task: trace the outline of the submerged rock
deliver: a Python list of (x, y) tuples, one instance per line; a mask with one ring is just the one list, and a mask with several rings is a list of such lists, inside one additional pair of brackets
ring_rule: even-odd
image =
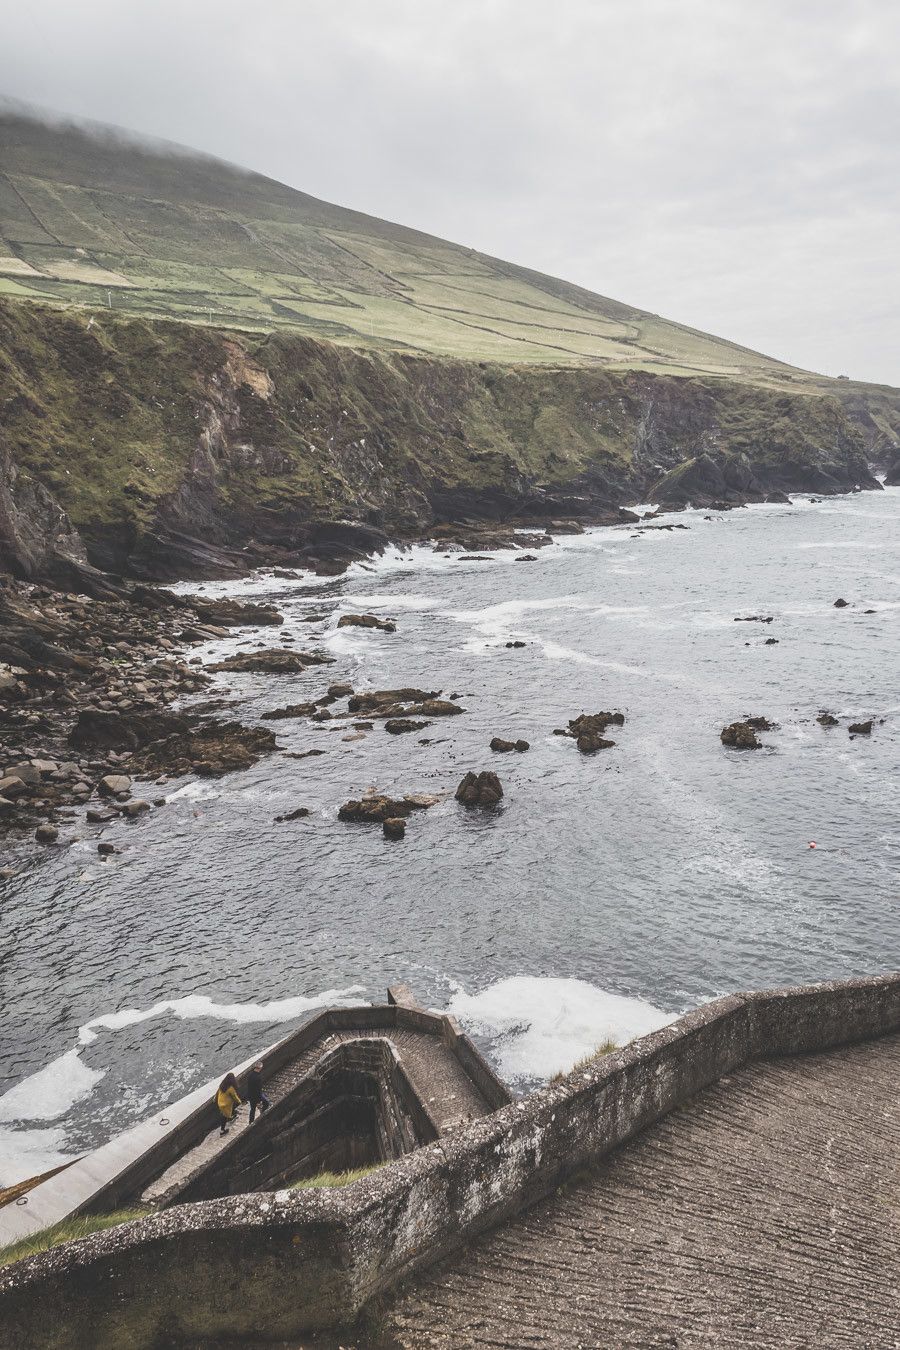
[(528, 741), (520, 739), (514, 741), (508, 740), (499, 737), (495, 737), (491, 740), (489, 748), (494, 751), (499, 752), (510, 752), (514, 751), (522, 753), (531, 748)]
[(468, 772), (461, 781), (455, 793), (456, 800), (468, 806), (494, 806), (503, 796), (503, 790), (497, 775), (491, 771), (483, 771), (479, 773)]
[(819, 724), (826, 727), (831, 727), (839, 724), (839, 720), (829, 712), (823, 711), (816, 719)]
[(406, 822), (404, 818), (400, 817), (389, 817), (383, 821), (383, 833), (385, 837), (394, 840), (398, 840), (404, 838), (406, 829)]
[(344, 614), (339, 618), (337, 628), (349, 626), (374, 629), (391, 633), (396, 632), (396, 624), (394, 620), (383, 619), (371, 614)]
[(408, 817), (414, 810), (426, 809), (435, 804), (437, 797), (424, 794), (408, 794), (399, 799), (389, 797), (383, 794), (372, 793), (360, 799), (351, 799), (339, 808), (338, 816), (340, 820), (365, 823), (381, 823), (390, 818)]
[(313, 702), (306, 702), (269, 710), (261, 714), (262, 720), (284, 720), (307, 717), (312, 717), (318, 710), (317, 704)]
[(348, 707), (350, 713), (376, 713), (379, 709), (409, 702), (418, 703), (439, 698), (440, 691), (426, 691), (412, 687), (404, 687), (395, 689), (372, 691), (356, 694), (350, 697)]
[(391, 718), (384, 723), (385, 731), (392, 735), (398, 735), (418, 731), (425, 728), (431, 724), (426, 720), (416, 720), (408, 718)]
[(307, 818), (311, 814), (309, 808), (300, 807), (290, 812), (275, 817), (275, 822), (290, 822), (295, 820)]

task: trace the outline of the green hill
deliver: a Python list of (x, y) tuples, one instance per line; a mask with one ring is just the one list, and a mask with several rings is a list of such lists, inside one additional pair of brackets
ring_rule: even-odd
[(398, 225), (326, 203), (264, 177), (173, 146), (149, 146), (110, 129), (49, 125), (10, 112), (0, 118), (0, 296), (259, 331), (294, 330), (356, 347), (401, 349), (478, 360), (566, 365), (598, 364), (690, 375), (700, 373), (789, 386), (808, 377), (783, 363), (580, 288)]

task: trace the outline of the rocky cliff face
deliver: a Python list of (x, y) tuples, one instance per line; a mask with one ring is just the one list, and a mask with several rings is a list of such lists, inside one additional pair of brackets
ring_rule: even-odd
[(506, 367), (393, 353), (363, 353), (290, 334), (262, 338), (179, 324), (66, 313), (6, 302), (0, 313), (0, 562), (23, 576), (88, 564), (158, 579), (244, 570), (257, 547), (281, 549), (300, 557), (318, 557), (336, 546), (368, 552), (387, 536), (420, 536), (436, 523), (453, 519), (600, 519), (616, 505), (652, 495), (669, 502), (755, 499), (773, 490), (841, 491), (873, 486), (862, 437), (833, 398), (787, 393), (712, 378), (689, 379), (599, 368)]

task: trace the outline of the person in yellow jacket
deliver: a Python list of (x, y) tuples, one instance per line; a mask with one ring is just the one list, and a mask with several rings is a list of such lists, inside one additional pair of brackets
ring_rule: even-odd
[(216, 1104), (221, 1115), (220, 1134), (225, 1135), (228, 1131), (228, 1126), (234, 1116), (235, 1109), (241, 1105), (241, 1099), (238, 1093), (236, 1079), (233, 1072), (229, 1072), (223, 1079), (217, 1090), (216, 1097)]

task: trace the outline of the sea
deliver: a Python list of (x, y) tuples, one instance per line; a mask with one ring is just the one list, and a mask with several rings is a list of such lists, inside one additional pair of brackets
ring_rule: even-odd
[[(516, 1092), (530, 1091), (610, 1038), (621, 1044), (728, 992), (900, 969), (900, 488), (835, 498), (664, 516), (644, 528), (599, 528), (560, 537), (525, 563), (511, 550), (476, 561), (418, 546), (353, 566), (339, 579), (260, 572), (239, 581), (183, 585), (182, 591), (271, 602), (286, 616), (283, 629), (241, 629), (191, 652), (205, 662), (290, 639), (297, 650), (323, 650), (334, 662), (294, 675), (218, 673), (211, 688), (183, 705), (223, 699), (225, 715), (253, 724), (265, 710), (320, 697), (330, 682), (349, 681), (357, 691), (413, 685), (454, 697), (465, 713), (404, 736), (356, 729), (346, 720), (269, 722), (281, 748), (249, 770), (212, 781), (187, 777), (139, 789), (166, 802), (137, 820), (98, 826), (73, 821), (52, 850), (21, 844), (0, 897), (0, 1186), (39, 1172), (95, 1146), (284, 1035), (318, 1008), (384, 1000), (386, 985), (405, 980), (425, 1006), (453, 1012)], [(379, 828), (338, 821), (339, 805), (368, 791), (437, 794), (438, 804), (411, 816), (404, 841), (386, 841)], [(584, 756), (562, 731), (573, 717), (603, 710), (623, 712), (613, 748)], [(494, 810), (465, 809), (453, 797), (462, 775), (491, 768), (505, 793)], [(720, 729), (748, 715), (774, 722), (755, 752), (725, 748)], [(396, 619), (396, 633), (337, 626), (344, 612)], [(527, 753), (492, 753), (491, 737), (528, 740)], [(851, 736), (848, 724), (872, 718), (871, 735)], [(100, 838), (120, 850), (106, 862), (96, 854)], [(310, 816), (281, 824), (274, 819), (303, 806)]]

